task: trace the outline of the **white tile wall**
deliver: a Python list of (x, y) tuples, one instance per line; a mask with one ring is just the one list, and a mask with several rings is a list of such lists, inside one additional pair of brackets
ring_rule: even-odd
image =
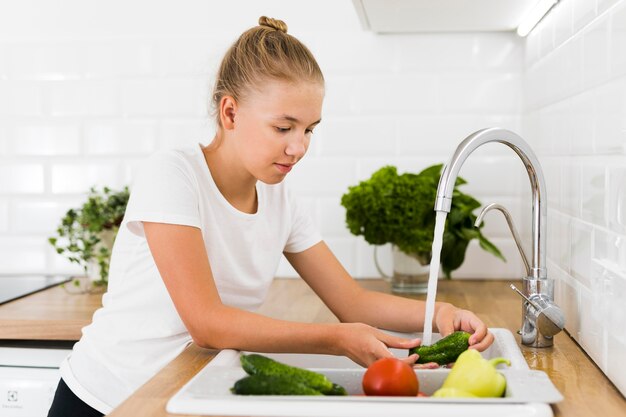
[(80, 194), (94, 185), (99, 187), (108, 186), (115, 189), (119, 189), (125, 185), (128, 180), (124, 164), (116, 160), (103, 162), (95, 161), (87, 163), (81, 161), (73, 162), (64, 162), (52, 165), (50, 172), (50, 191), (54, 194)]
[(87, 123), (84, 127), (84, 137), (85, 153), (88, 155), (130, 155), (135, 154), (144, 155), (155, 150), (156, 144), (155, 138), (157, 129), (155, 120), (138, 120), (130, 121), (113, 119), (111, 120), (99, 120)]
[(28, 124), (20, 125), (13, 127), (11, 144), (12, 144), (14, 154), (19, 156), (34, 155), (46, 156), (59, 155), (79, 155), (81, 145), (80, 132), (80, 124), (75, 121), (71, 122), (57, 122), (55, 121), (51, 123), (37, 124), (32, 122)]
[(36, 194), (44, 192), (44, 170), (42, 165), (24, 162), (22, 163), (6, 163), (0, 166), (0, 194), (8, 193), (23, 194)]
[(624, 210), (626, 198), (626, 78), (624, 63), (626, 41), (626, 0), (561, 0), (526, 40), (524, 57), (525, 84), (523, 133), (536, 150), (545, 170), (549, 190), (559, 190), (558, 199), (549, 198), (549, 264), (552, 276), (556, 278), (556, 301), (563, 306), (567, 321), (566, 328), (623, 393), (626, 389), (624, 321), (626, 316), (623, 305), (626, 285), (626, 261), (625, 250), (626, 234)]
[[(106, 9), (95, 2), (68, 1), (57, 10), (42, 2), (34, 13), (25, 5), (13, 4), (13, 18), (0, 17), (0, 75), (0, 175), (0, 230), (8, 230), (11, 236), (46, 236), (46, 222), (54, 223), (54, 203), (64, 208), (68, 198), (80, 199), (91, 185), (121, 186), (131, 181), (140, 159), (159, 149), (209, 143), (215, 128), (207, 105), (214, 73), (224, 51), (241, 31), (254, 24), (260, 14), (273, 14), (286, 20), (292, 32), (312, 48), (326, 74), (327, 92), (322, 124), (315, 134), (308, 157), (289, 180), (300, 195), (315, 202), (312, 207), (325, 238), (339, 249), (337, 255), (355, 277), (376, 276), (371, 264), (370, 247), (346, 231), (340, 197), (347, 189), (385, 164), (396, 164), (400, 170), (416, 172), (431, 164), (445, 162), (462, 139), (479, 128), (497, 125), (520, 132), (521, 128), (523, 42), (513, 34), (494, 33), (379, 36), (362, 30), (349, 0), (305, 10), (290, 2), (276, 0), (263, 2), (246, 1), (236, 19), (237, 25), (205, 20), (214, 15), (228, 16), (231, 7), (194, 0), (177, 6), (140, 0), (132, 5), (119, 1), (108, 2)], [(460, 173), (470, 182), (465, 189), (486, 201), (505, 201), (517, 216), (516, 188), (525, 186), (525, 174), (508, 149), (496, 147), (478, 153)], [(458, 276), (516, 277), (521, 273), (517, 259), (505, 265), (473, 248)], [(486, 232), (508, 251), (512, 243), (500, 218), (488, 219)], [(51, 270), (68, 266), (50, 254), (45, 258)], [(278, 274), (295, 275), (288, 265), (282, 263)], [(143, 9), (149, 2), (153, 13), (147, 18)], [(41, 215), (29, 225), (29, 217), (40, 211)], [(324, 31), (314, 22), (327, 21)], [(48, 23), (52, 16), (59, 20), (54, 26)], [(495, 170), (507, 173), (500, 176), (490, 175)]]
[(8, 222), (8, 215), (9, 211), (8, 202), (4, 201), (0, 203), (0, 233), (6, 233), (8, 230), (9, 225)]

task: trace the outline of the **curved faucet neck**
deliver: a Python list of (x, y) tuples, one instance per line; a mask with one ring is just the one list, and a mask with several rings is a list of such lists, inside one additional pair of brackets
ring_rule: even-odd
[(457, 177), (460, 169), (469, 155), (476, 149), (486, 143), (497, 142), (504, 144), (513, 149), (523, 162), (530, 180), (532, 192), (532, 234), (531, 277), (539, 279), (547, 278), (546, 265), (546, 189), (544, 176), (538, 160), (531, 148), (520, 136), (506, 129), (494, 128), (486, 128), (473, 133), (460, 143), (450, 160), (444, 167), (439, 182), (435, 204), (435, 211), (441, 211), (450, 212), (453, 192)]

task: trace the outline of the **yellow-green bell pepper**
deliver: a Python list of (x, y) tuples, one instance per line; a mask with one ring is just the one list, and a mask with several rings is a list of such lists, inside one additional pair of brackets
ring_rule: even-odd
[(469, 349), (461, 354), (458, 358), (452, 369), (446, 378), (440, 390), (436, 391), (432, 396), (439, 397), (452, 397), (456, 396), (461, 397), (473, 396), (480, 397), (500, 397), (504, 394), (506, 386), (506, 381), (503, 375), (496, 370), (496, 366), (501, 363), (505, 363), (510, 366), (510, 361), (504, 358), (494, 358), (490, 360), (484, 359), (478, 351), (474, 349)]
[(476, 398), (478, 397), (466, 391), (461, 390), (457, 388), (448, 387), (446, 388), (441, 388), (433, 393), (432, 397), (445, 398)]

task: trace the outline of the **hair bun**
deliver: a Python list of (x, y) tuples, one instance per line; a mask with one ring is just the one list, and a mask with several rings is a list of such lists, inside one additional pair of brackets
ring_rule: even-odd
[(270, 18), (265, 16), (261, 16), (259, 19), (259, 25), (262, 26), (268, 27), (284, 33), (287, 33), (287, 26), (285, 22), (281, 20)]

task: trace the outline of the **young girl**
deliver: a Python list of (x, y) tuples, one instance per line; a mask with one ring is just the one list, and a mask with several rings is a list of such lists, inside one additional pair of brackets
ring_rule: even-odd
[[(283, 180), (305, 155), (315, 127), (320, 123), (324, 88), (323, 76), (310, 50), (289, 34), (283, 21), (260, 17), (259, 25), (243, 33), (227, 52), (221, 64), (212, 97), (219, 128), (210, 146), (158, 153), (150, 158), (134, 184), (124, 220), (116, 240), (111, 261), (108, 291), (91, 324), (83, 329), (83, 336), (61, 368), (62, 377), (49, 416), (96, 415), (109, 412), (193, 342), (202, 347), (267, 352), (294, 352), (344, 355), (365, 367), (379, 358), (392, 356), (388, 348), (409, 349), (421, 342), (390, 336), (376, 328), (407, 332), (422, 331), (425, 302), (364, 290), (347, 273), (320, 237), (307, 213), (285, 187)], [(265, 317), (253, 312), (263, 303), (282, 254), (342, 323), (296, 323)], [(446, 303), (437, 303), (433, 325), (442, 335), (460, 329), (473, 333), (470, 339), (471, 348), (484, 350), (494, 339), (475, 314)], [(413, 365), (417, 355), (402, 359)]]

